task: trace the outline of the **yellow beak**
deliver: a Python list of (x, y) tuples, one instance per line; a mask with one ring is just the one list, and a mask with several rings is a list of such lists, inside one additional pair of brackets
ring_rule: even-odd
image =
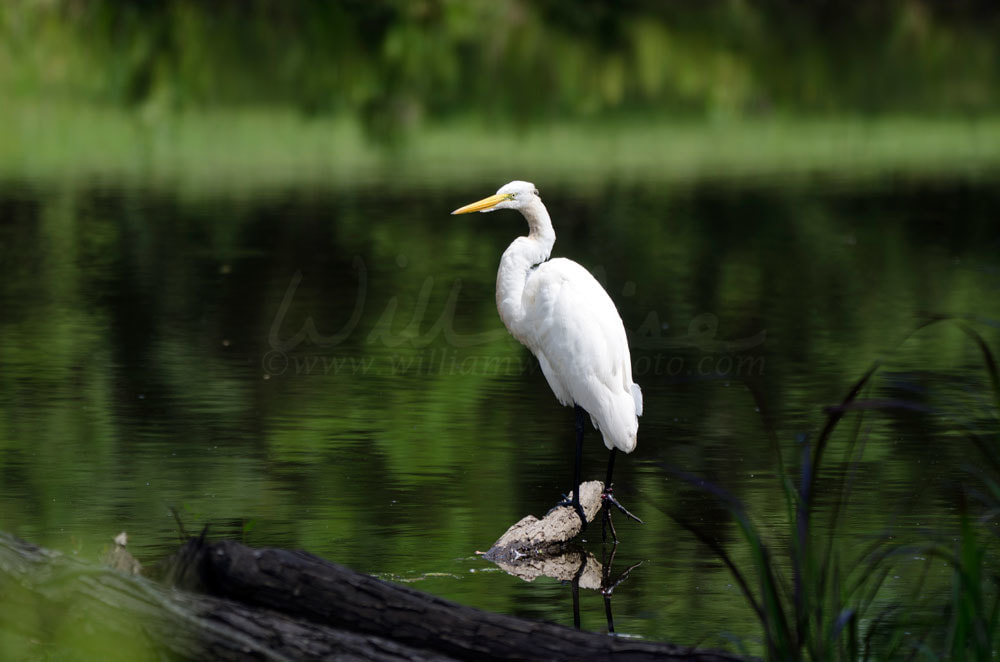
[(511, 194), (496, 194), (452, 211), (452, 215), (463, 214), (486, 210), (491, 208), (498, 204), (511, 198)]

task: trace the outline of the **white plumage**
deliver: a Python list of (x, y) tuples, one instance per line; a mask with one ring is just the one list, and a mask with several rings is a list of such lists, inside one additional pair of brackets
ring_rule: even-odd
[(608, 475), (609, 484), (615, 448), (630, 454), (637, 444), (638, 418), (642, 413), (642, 397), (640, 387), (633, 382), (629, 348), (622, 320), (612, 300), (597, 280), (582, 265), (565, 258), (549, 259), (555, 239), (551, 220), (534, 184), (513, 180), (499, 189), (495, 195), (455, 210), (453, 214), (513, 209), (520, 211), (529, 224), (529, 235), (516, 238), (502, 255), (497, 276), (496, 301), (500, 317), (509, 331), (536, 356), (551, 389), (562, 405), (583, 407), (602, 434), (605, 446), (612, 450)]
[(521, 294), (524, 314), (518, 318), (506, 319), (502, 313), (507, 329), (539, 359), (543, 373), (557, 399), (565, 406), (579, 405), (590, 414), (594, 426), (601, 431), (607, 448), (616, 448), (630, 454), (636, 446), (639, 416), (642, 408), (641, 391), (632, 380), (631, 360), (623, 323), (611, 299), (596, 279), (579, 264), (564, 258), (556, 258), (543, 263), (529, 272)]

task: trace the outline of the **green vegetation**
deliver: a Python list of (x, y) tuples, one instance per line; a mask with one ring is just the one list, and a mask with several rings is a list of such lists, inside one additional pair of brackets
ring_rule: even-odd
[(398, 179), (422, 186), (433, 180), (507, 180), (511, 173), (552, 181), (692, 181), (703, 177), (835, 174), (839, 179), (891, 172), (924, 173), (995, 171), (1000, 163), (1000, 45), (995, 38), (1000, 21), (987, 3), (968, 3), (946, 10), (914, 0), (851, 8), (744, 2), (688, 3), (523, 2), (405, 1), (294, 3), (264, 0), (204, 4), (178, 0), (122, 4), (105, 0), (6, 3), (0, 9), (0, 120), (0, 177), (107, 182), (221, 190), (353, 185), (375, 179)]
[(491, 120), (608, 116), (622, 111), (696, 117), (863, 113), (983, 114), (1000, 110), (997, 32), (1000, 20), (991, 3), (970, 1), (940, 5), (913, 0), (846, 6), (769, 2), (666, 3), (649, 0), (627, 2), (555, 0), (539, 2), (466, 0), (357, 0), (335, 3), (229, 0), (208, 5), (187, 0), (123, 3), (108, 0), (6, 3), (0, 13), (0, 90), (34, 98), (68, 98), (124, 106), (174, 109), (242, 105), (285, 105), (311, 115), (346, 113), (359, 116), (375, 137), (419, 121), (472, 113)]
[[(991, 660), (1000, 650), (1000, 569), (994, 519), (1000, 507), (1000, 437), (995, 423), (1000, 416), (1000, 376), (994, 356), (983, 336), (965, 321), (939, 317), (920, 327), (951, 321), (978, 347), (991, 391), (993, 422), (985, 431), (967, 427), (971, 422), (956, 420), (954, 433), (968, 446), (967, 453), (989, 470), (970, 470), (969, 481), (957, 489), (957, 520), (944, 530), (917, 536), (894, 533), (890, 524), (863, 543), (849, 528), (850, 509), (872, 422), (863, 434), (861, 418), (913, 411), (928, 413), (933, 409), (925, 399), (864, 398), (883, 363), (874, 363), (838, 406), (829, 407), (825, 423), (815, 442), (803, 440), (797, 477), (785, 469), (779, 451), (778, 476), (785, 498), (787, 531), (782, 545), (767, 542), (770, 536), (739, 500), (721, 488), (690, 475), (666, 469), (717, 498), (733, 516), (749, 552), (747, 561), (734, 561), (735, 552), (720, 545), (717, 536), (679, 510), (670, 515), (723, 560), (760, 622), (768, 660), (870, 660), (908, 659)], [(842, 419), (851, 414), (858, 417), (841, 446), (844, 454), (832, 476), (823, 458)], [(887, 579), (902, 572), (909, 558), (922, 566), (910, 573), (905, 599), (899, 600), (899, 590), (886, 589)], [(951, 591), (944, 594), (934, 588), (933, 567), (941, 564), (951, 569)], [(822, 502), (826, 522), (817, 521)]]
[(585, 122), (536, 127), (525, 131), (495, 130), (464, 124), (427, 129), (412, 136), (403, 152), (373, 147), (353, 120), (303, 117), (293, 112), (232, 110), (179, 114), (148, 121), (118, 109), (12, 104), (0, 109), (0, 121), (17, 129), (0, 134), (0, 178), (154, 187), (195, 192), (252, 191), (322, 188), (343, 189), (374, 182), (393, 181), (396, 188), (420, 188), (429, 184), (459, 187), (507, 181), (515, 174), (552, 185), (569, 184), (598, 190), (609, 182), (690, 183), (705, 179), (729, 177), (775, 178), (827, 176), (842, 180), (866, 180), (890, 173), (979, 177), (1000, 171), (1000, 119), (959, 122), (929, 119), (756, 120), (717, 124), (604, 122), (598, 125)]

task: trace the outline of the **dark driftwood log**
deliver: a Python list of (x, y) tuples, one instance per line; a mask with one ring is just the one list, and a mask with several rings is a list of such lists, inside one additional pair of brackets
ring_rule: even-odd
[[(73, 659), (134, 660), (138, 651), (155, 651), (164, 659), (191, 660), (300, 660), (336, 659), (389, 661), (420, 660), (446, 661), (453, 658), (368, 634), (350, 632), (220, 598), (173, 590), (147, 579), (90, 564), (35, 546), (0, 532), (0, 630), (26, 643), (23, 653), (47, 659), (57, 653), (57, 657)], [(76, 632), (67, 643), (59, 633)]]
[(167, 658), (228, 660), (245, 659), (284, 660), (339, 659), (370, 660), (536, 660), (590, 660), (594, 659), (732, 661), (740, 658), (729, 654), (613, 637), (484, 612), (366, 576), (305, 553), (273, 549), (252, 549), (230, 541), (209, 544), (199, 538), (188, 542), (161, 567), (163, 577), (181, 590), (107, 568), (90, 565), (0, 534), (0, 594), (5, 598), (0, 614), (0, 630), (34, 641), (52, 642), (57, 631), (82, 623), (93, 637), (89, 647), (76, 636), (70, 658), (129, 659), (129, 643), (158, 651)]
[(561, 626), (480, 611), (408, 588), (374, 579), (305, 553), (274, 549), (252, 549), (229, 540), (211, 544), (188, 543), (173, 566), (172, 575), (185, 585), (257, 607), (271, 609), (344, 630), (387, 638), (401, 644), (453, 658), (476, 660), (641, 660), (730, 661), (741, 659), (726, 653), (699, 650), (668, 644), (630, 640), (576, 630)]

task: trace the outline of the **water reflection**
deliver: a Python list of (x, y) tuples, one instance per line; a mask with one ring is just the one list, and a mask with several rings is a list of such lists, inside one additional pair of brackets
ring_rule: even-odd
[[(492, 302), (497, 255), (523, 227), (520, 217), (466, 220), (447, 214), (469, 191), (292, 192), (240, 199), (181, 197), (164, 191), (16, 187), (0, 190), (0, 363), (0, 517), (11, 532), (38, 543), (95, 557), (117, 531), (128, 530), (132, 553), (145, 563), (176, 544), (175, 508), (191, 531), (204, 525), (254, 545), (301, 547), (361, 571), (427, 577), (419, 587), (485, 609), (568, 623), (563, 588), (553, 579), (519, 583), (470, 557), (523, 514), (557, 501), (572, 445), (572, 412), (554, 404), (536, 362), (504, 331)], [(952, 530), (954, 486), (967, 478), (968, 448), (956, 441), (954, 420), (976, 431), (995, 427), (980, 355), (961, 332), (942, 324), (906, 338), (924, 313), (975, 314), (979, 319), (1000, 320), (1000, 240), (995, 221), (999, 190), (993, 183), (889, 181), (863, 187), (719, 182), (682, 188), (615, 187), (581, 198), (567, 190), (545, 190), (559, 237), (557, 249), (601, 276), (633, 337), (634, 372), (646, 399), (638, 450), (619, 469), (618, 490), (646, 524), (620, 532), (630, 562), (644, 565), (615, 595), (615, 629), (652, 638), (724, 646), (754, 637), (758, 625), (722, 564), (663, 513), (686, 511), (740, 562), (751, 563), (728, 512), (707, 495), (664, 474), (660, 464), (676, 466), (727, 488), (781, 541), (786, 507), (776, 477), (775, 440), (792, 468), (802, 452), (795, 439), (817, 434), (826, 405), (835, 404), (877, 356), (890, 356), (872, 397), (927, 399), (924, 410), (865, 417), (865, 458), (855, 467), (848, 535)], [(847, 443), (834, 437), (828, 452), (835, 470), (846, 465)], [(582, 601), (582, 623), (603, 622), (603, 605)], [(605, 449), (586, 444), (584, 467), (602, 467)], [(981, 330), (996, 345), (996, 327)], [(276, 350), (283, 367), (267, 363)]]
[(593, 553), (577, 545), (570, 545), (559, 554), (542, 556), (524, 555), (517, 558), (491, 558), (490, 560), (506, 573), (525, 582), (532, 582), (542, 577), (556, 580), (571, 586), (573, 603), (572, 615), (574, 627), (581, 628), (579, 589), (597, 591), (602, 595), (608, 632), (615, 633), (611, 601), (614, 592), (643, 561), (637, 561), (620, 571), (614, 571), (614, 561), (618, 548), (618, 544), (602, 545), (600, 562)]

